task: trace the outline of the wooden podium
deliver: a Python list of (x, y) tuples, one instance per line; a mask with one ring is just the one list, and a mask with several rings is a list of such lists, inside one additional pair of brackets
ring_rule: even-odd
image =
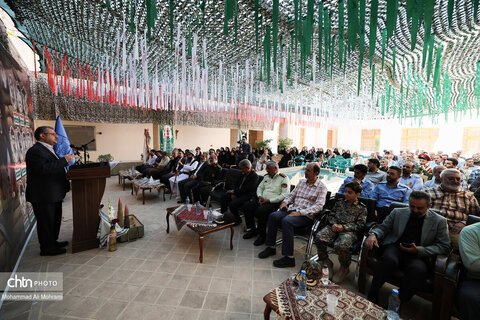
[(110, 167), (107, 161), (103, 163), (93, 163), (82, 165), (77, 165), (71, 166), (66, 178), (72, 181), (73, 228), (72, 247), (72, 253), (98, 248), (99, 242), (97, 235), (100, 220), (99, 215), (100, 204), (104, 193), (106, 182), (106, 177), (110, 177)]

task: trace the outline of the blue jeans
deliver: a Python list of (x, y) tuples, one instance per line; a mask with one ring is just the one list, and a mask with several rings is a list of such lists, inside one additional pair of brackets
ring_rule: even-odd
[(294, 211), (277, 211), (269, 215), (268, 221), (268, 228), (266, 240), (265, 244), (268, 246), (274, 247), (276, 242), (277, 229), (281, 224), (282, 234), (282, 256), (293, 256), (294, 246), (294, 228), (303, 227), (312, 224), (313, 220), (306, 216), (287, 217), (287, 215)]

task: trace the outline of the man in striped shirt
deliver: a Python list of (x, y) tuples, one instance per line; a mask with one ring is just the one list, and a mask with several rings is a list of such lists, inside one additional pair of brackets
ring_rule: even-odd
[(281, 268), (295, 266), (294, 249), (294, 228), (304, 227), (312, 224), (315, 213), (319, 212), (323, 207), (326, 201), (327, 187), (317, 178), (321, 168), (315, 163), (311, 163), (306, 166), (305, 173), (305, 178), (300, 181), (295, 188), (284, 200), (281, 204), (278, 211), (270, 214), (268, 221), (268, 229), (265, 243), (267, 247), (265, 250), (259, 253), (258, 257), (263, 259), (276, 254), (275, 246), (278, 226), (281, 224), (282, 228), (282, 258), (274, 261), (273, 266)]
[(442, 181), (440, 186), (424, 190), (424, 191), (428, 193), (432, 199), (432, 209), (436, 209), (440, 211), (440, 214), (446, 218), (448, 224), (453, 247), (458, 247), (458, 235), (465, 225), (468, 215), (480, 216), (480, 208), (478, 203), (472, 192), (460, 189), (461, 179), (460, 172), (455, 169), (445, 169), (440, 176)]

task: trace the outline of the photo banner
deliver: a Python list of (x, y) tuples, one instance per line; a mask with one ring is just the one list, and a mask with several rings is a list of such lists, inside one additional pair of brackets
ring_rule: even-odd
[(25, 192), (26, 188), (26, 166), (25, 159), (26, 151), (34, 144), (33, 109), (33, 105), (29, 82), (27, 74), (14, 59), (5, 45), (0, 41), (0, 77), (1, 81), (0, 90), (0, 272), (9, 272), (13, 270), (19, 255), (34, 224), (35, 220), (31, 204), (26, 202)]
[(162, 125), (160, 131), (160, 150), (167, 152), (169, 154), (171, 154), (174, 148), (174, 144), (173, 127), (169, 125)]

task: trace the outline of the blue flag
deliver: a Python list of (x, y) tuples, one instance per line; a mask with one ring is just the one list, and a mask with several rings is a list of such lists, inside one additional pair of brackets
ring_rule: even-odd
[[(58, 139), (57, 144), (53, 147), (55, 152), (59, 157), (63, 157), (67, 154), (73, 154), (73, 151), (70, 146), (70, 142), (67, 135), (62, 122), (60, 118), (60, 116), (58, 116), (56, 120), (55, 127), (55, 131), (58, 135)], [(75, 157), (71, 162), (69, 162), (69, 166), (75, 164)]]

